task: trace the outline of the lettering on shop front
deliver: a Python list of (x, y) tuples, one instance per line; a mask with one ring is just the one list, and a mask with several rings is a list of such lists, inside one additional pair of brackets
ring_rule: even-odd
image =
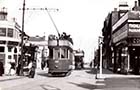
[(140, 38), (133, 38), (132, 43), (136, 44), (140, 44)]
[(132, 32), (140, 32), (140, 24), (129, 24), (129, 31)]

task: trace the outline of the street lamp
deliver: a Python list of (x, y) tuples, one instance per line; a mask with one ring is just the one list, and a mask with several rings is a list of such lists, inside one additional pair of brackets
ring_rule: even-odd
[(100, 57), (100, 61), (99, 74), (99, 78), (100, 78), (104, 77), (102, 75), (102, 70), (103, 72), (102, 67), (102, 47), (103, 41), (103, 37), (99, 36), (98, 42), (99, 46), (100, 54), (99, 53)]

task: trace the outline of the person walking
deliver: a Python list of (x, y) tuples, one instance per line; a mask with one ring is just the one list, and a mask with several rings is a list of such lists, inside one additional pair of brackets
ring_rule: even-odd
[(29, 78), (34, 78), (35, 74), (36, 62), (34, 61), (30, 61), (29, 66), (28, 64), (29, 72)]
[(10, 66), (9, 75), (14, 75), (15, 73), (15, 65), (16, 67), (15, 60), (13, 58), (10, 62), (11, 68)]

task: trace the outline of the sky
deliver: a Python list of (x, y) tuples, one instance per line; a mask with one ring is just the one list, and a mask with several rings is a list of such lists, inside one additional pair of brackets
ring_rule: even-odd
[[(60, 33), (65, 32), (68, 34), (70, 34), (73, 39), (74, 43), (74, 49), (79, 49), (84, 50), (85, 54), (85, 62), (91, 61), (94, 57), (94, 52), (98, 47), (98, 37), (102, 35), (101, 31), (103, 27), (103, 23), (109, 12), (110, 12), (119, 5), (119, 2), (126, 1), (128, 2), (128, 5), (133, 6), (135, 0), (25, 0), (26, 2), (26, 8), (48, 8), (59, 9), (59, 11), (51, 10), (49, 11)], [(46, 38), (49, 34), (53, 34), (57, 35), (57, 32), (46, 11), (42, 10), (27, 10), (29, 11), (25, 11), (25, 30), (24, 30), (27, 34), (31, 36), (35, 36), (37, 35), (42, 36), (45, 34)], [(18, 8), (22, 8), (23, 0), (0, 0), (0, 7), (6, 7), (8, 11), (8, 16), (11, 17), (15, 17), (20, 26), (21, 25), (22, 15), (22, 11)]]

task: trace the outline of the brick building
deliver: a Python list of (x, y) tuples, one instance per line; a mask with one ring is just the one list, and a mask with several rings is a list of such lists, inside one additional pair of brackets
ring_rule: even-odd
[(112, 69), (115, 72), (125, 73), (125, 74), (129, 72), (131, 73), (138, 74), (140, 73), (140, 53), (139, 54), (140, 49), (140, 0), (139, 1), (139, 2), (135, 1), (135, 4), (133, 8), (131, 10), (129, 7), (126, 2), (121, 3), (120, 2), (118, 10), (117, 8), (113, 11), (110, 13), (108, 15), (104, 22), (104, 26), (102, 30), (103, 35), (104, 37), (103, 42), (104, 40), (103, 49), (103, 62), (105, 62), (107, 66), (108, 69)]

